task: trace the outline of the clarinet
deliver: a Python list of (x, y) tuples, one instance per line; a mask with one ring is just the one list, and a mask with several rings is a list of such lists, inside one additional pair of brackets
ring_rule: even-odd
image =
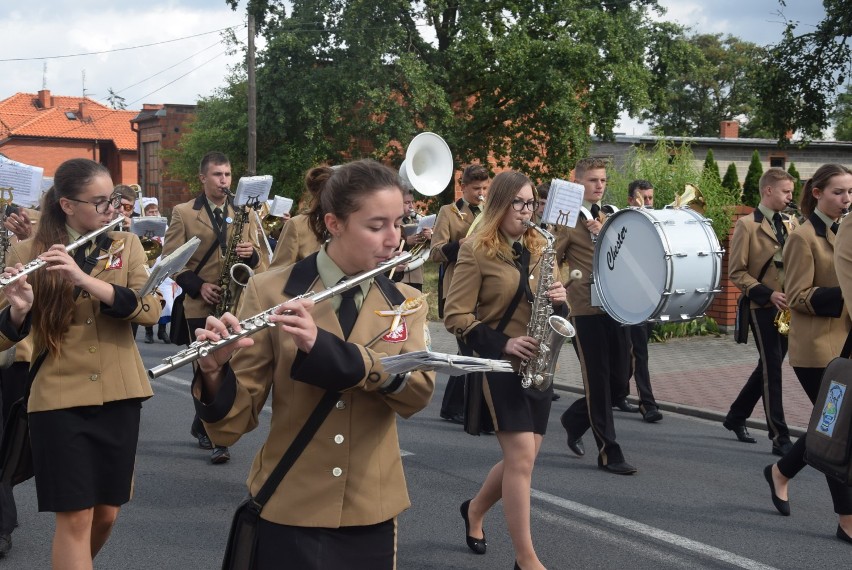
[[(194, 341), (185, 349), (170, 357), (164, 358), (161, 364), (147, 371), (149, 378), (154, 379), (229, 345), (263, 330), (276, 325), (268, 319), (280, 306), (280, 304), (239, 322), (242, 330), (218, 341)], [(412, 257), (411, 252), (404, 252), (403, 254), (381, 263), (375, 268), (358, 275), (318, 293), (311, 291), (295, 297), (287, 301), (309, 298), (315, 303), (331, 298), (363, 282), (389, 270), (396, 265), (404, 264), (410, 261)]]
[[(120, 215), (116, 218), (104, 226), (87, 234), (82, 236), (73, 242), (65, 246), (65, 252), (71, 253), (81, 246), (93, 240), (101, 234), (112, 229), (115, 225), (121, 224), (125, 217)], [(0, 277), (0, 290), (15, 282), (23, 276), (34, 272), (48, 263), (37, 257), (26, 264), (20, 272), (13, 276), (6, 276)]]

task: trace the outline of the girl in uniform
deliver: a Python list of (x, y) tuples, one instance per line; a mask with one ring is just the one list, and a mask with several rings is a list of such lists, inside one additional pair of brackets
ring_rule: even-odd
[[(819, 168), (802, 190), (800, 211), (807, 219), (796, 232), (791, 233), (784, 248), (785, 289), (791, 313), (789, 337), (789, 360), (800, 383), (813, 404), (818, 394), (824, 369), (831, 360), (839, 355), (852, 325), (848, 312), (844, 307), (844, 300), (834, 265), (835, 237), (843, 215), (852, 201), (852, 171), (839, 164), (826, 164)], [(806, 464), (804, 458), (806, 439), (803, 435), (778, 462), (765, 468), (764, 475), (770, 487), (772, 500), (778, 511), (784, 516), (789, 516), (788, 483)], [(842, 540), (852, 543), (852, 489), (826, 476), (836, 513), (840, 516), (836, 536)]]
[[(537, 232), (523, 225), (535, 212), (537, 203), (530, 180), (518, 172), (503, 172), (495, 177), (490, 186), (488, 207), (478, 230), (461, 247), (445, 307), (445, 327), (479, 355), (488, 358), (510, 358), (516, 371), (521, 360), (532, 358), (537, 349), (537, 340), (525, 335), (531, 316), (531, 305), (542, 270), (540, 259), (545, 241)], [(477, 495), (461, 505), (468, 547), (478, 554), (485, 554), (486, 542), (482, 522), (487, 512), (501, 497), (516, 557), (516, 568), (543, 569), (533, 547), (530, 528), (530, 491), (533, 466), (546, 429), (552, 398), (552, 386), (545, 391), (521, 388), (521, 376), (515, 373), (486, 373), (483, 391), (504, 458), (491, 469)], [(558, 269), (553, 265), (554, 282), (546, 294), (554, 306), (566, 306), (566, 292), (558, 277)], [(512, 303), (519, 293), (519, 302)]]
[(322, 230), (324, 219), (320, 201), (316, 198), (333, 171), (332, 167), (323, 165), (310, 169), (305, 177), (305, 186), (309, 199), (309, 212), (299, 214), (288, 220), (277, 242), (270, 269), (286, 267), (301, 260), (320, 249), (328, 236)]
[(103, 226), (114, 219), (121, 197), (115, 194), (109, 172), (103, 165), (86, 159), (71, 159), (60, 165), (55, 174), (54, 184), (44, 196), (40, 223), (34, 238), (14, 245), (7, 258), (6, 275), (16, 275), (25, 263), (38, 256), (48, 265), (6, 287), (4, 293), (9, 306), (0, 313), (0, 349), (5, 349), (30, 334), (34, 345), (33, 360), (34, 377), (28, 402), (30, 433), (39, 510), (57, 513), (52, 555), (53, 568), (91, 568), (93, 559), (108, 538), (121, 506), (130, 500), (142, 401), (153, 394), (132, 334), (131, 324), (153, 325), (160, 316), (160, 302), (153, 294), (140, 299), (136, 292), (147, 280), (147, 259), (137, 235), (110, 230), (69, 255), (64, 245)]
[[(326, 390), (340, 393), (337, 404), (286, 476), (287, 491), (273, 494), (261, 513), (257, 549), (258, 569), (395, 569), (396, 517), (410, 505), (404, 479), (396, 427), (396, 415), (408, 417), (428, 405), (434, 386), (434, 373), (424, 371), (392, 376), (383, 370), (380, 357), (425, 349), (426, 306), (415, 289), (379, 276), (315, 306), (310, 299), (285, 301), (310, 290), (318, 292), (365, 271), (394, 256), (399, 241), (403, 202), (398, 174), (376, 162), (363, 159), (334, 169), (317, 195), (324, 213), (324, 228), (315, 228), (332, 236), (319, 251), (283, 270), (254, 275), (244, 292), (239, 316), (243, 318), (280, 305), (271, 320), (279, 324), (200, 359), (193, 390), (200, 416), (213, 440), (229, 446), (258, 425), (258, 414), (272, 390), (272, 417), (268, 438), (257, 455), (248, 478), (249, 492), (256, 494)], [(238, 319), (227, 313), (220, 321), (209, 316), (206, 329), (197, 329), (198, 340), (216, 340), (228, 334), (227, 325), (239, 331)]]

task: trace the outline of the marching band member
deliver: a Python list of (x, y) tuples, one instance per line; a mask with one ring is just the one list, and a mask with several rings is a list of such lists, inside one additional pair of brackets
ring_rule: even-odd
[(758, 363), (733, 403), (723, 423), (724, 427), (734, 432), (740, 442), (755, 443), (745, 425), (758, 400), (763, 398), (768, 432), (774, 454), (783, 456), (792, 446), (782, 407), (782, 364), (788, 349), (788, 338), (780, 333), (774, 323), (779, 311), (788, 309), (787, 298), (784, 292), (784, 271), (783, 254), (788, 233), (796, 227), (796, 222), (781, 213), (793, 197), (794, 178), (781, 168), (770, 168), (761, 177), (759, 183), (761, 200), (753, 215), (740, 218), (737, 222), (731, 242), (729, 258), (729, 278), (746, 296), (750, 305), (749, 322), (758, 351)]
[[(807, 220), (788, 238), (784, 253), (784, 265), (786, 272), (785, 290), (791, 311), (789, 338), (789, 358), (800, 384), (812, 403), (816, 400), (825, 368), (832, 359), (840, 354), (852, 324), (848, 310), (844, 309), (844, 297), (835, 268), (836, 236), (842, 217), (852, 201), (852, 170), (838, 164), (827, 164), (820, 167), (808, 181), (802, 191), (800, 210)], [(764, 475), (770, 487), (773, 504), (782, 515), (789, 516), (788, 483), (805, 465), (806, 436), (802, 436), (776, 464), (765, 466)], [(852, 489), (826, 475), (835, 511), (840, 517), (836, 535), (841, 540), (852, 543)], [(844, 263), (839, 270), (845, 281), (849, 268)], [(848, 250), (839, 253), (839, 259), (848, 259)]]
[(629, 354), (628, 331), (601, 309), (591, 305), (591, 281), (595, 239), (602, 226), (600, 203), (606, 188), (606, 162), (600, 159), (588, 158), (578, 161), (575, 167), (575, 180), (584, 186), (584, 207), (592, 214), (589, 220), (583, 213), (574, 228), (563, 227), (557, 234), (557, 259), (567, 262), (570, 268), (581, 272), (582, 277), (571, 281), (568, 287), (568, 298), (571, 309), (571, 321), (576, 331), (573, 344), (581, 365), (586, 396), (577, 400), (561, 415), (561, 422), (567, 433), (567, 445), (572, 452), (579, 456), (586, 454), (581, 436), (591, 427), (598, 449), (598, 467), (614, 474), (629, 475), (636, 472), (636, 467), (626, 462), (616, 438), (612, 410), (612, 398), (611, 387), (623, 384), (628, 372)]
[[(476, 233), (461, 246), (445, 308), (445, 327), (471, 350), (486, 358), (510, 358), (516, 370), (521, 360), (530, 359), (536, 352), (539, 340), (525, 335), (531, 316), (531, 304), (541, 270), (553, 271), (554, 282), (548, 291), (548, 299), (556, 306), (565, 306), (566, 292), (558, 277), (558, 267), (542, 268), (540, 264), (544, 241), (537, 232), (524, 226), (523, 222), (531, 219), (537, 206), (532, 184), (524, 174), (507, 171), (497, 175), (492, 182), (488, 207)], [(518, 373), (486, 373), (483, 392), (504, 458), (492, 468), (476, 496), (461, 505), (468, 547), (478, 554), (485, 554), (486, 542), (482, 523), (487, 512), (501, 497), (516, 556), (516, 568), (543, 568), (533, 548), (530, 527), (530, 489), (533, 466), (546, 429), (552, 398), (552, 386), (544, 391), (522, 388)]]
[[(393, 277), (394, 281), (407, 284), (421, 291), (423, 290), (423, 269), (422, 265), (410, 271), (405, 271), (407, 265), (398, 267)], [(408, 188), (403, 188), (404, 208), (404, 213), (402, 221), (403, 227), (418, 224), (419, 216), (415, 210), (413, 189)], [(428, 227), (424, 227), (421, 232), (411, 234), (403, 237), (405, 241), (403, 251), (409, 251), (419, 245), (423, 247), (425, 243), (432, 239), (432, 228)]]
[[(323, 216), (318, 203), (317, 196), (334, 169), (326, 165), (310, 168), (305, 177), (305, 186), (310, 198), (308, 206), (309, 212), (296, 215), (289, 219), (285, 225), (277, 244), (269, 269), (285, 268), (299, 261), (318, 251), (328, 236), (323, 232), (316, 234), (313, 228), (323, 224)], [(310, 212), (314, 212), (315, 219), (312, 219)]]
[[(445, 205), (439, 210), (433, 230), (430, 260), (440, 263), (438, 282), (438, 298), (439, 316), (443, 316), (443, 306), (453, 278), (454, 269), (460, 247), (464, 243), (473, 220), (481, 213), (484, 198), (488, 191), (489, 177), (487, 169), (481, 165), (469, 165), (464, 169), (460, 181), (462, 197), (453, 204)], [(441, 406), (440, 417), (454, 423), (464, 424), (464, 376), (452, 376), (448, 380)]]
[[(270, 318), (281, 326), (267, 329), (202, 358), (192, 389), (198, 411), (213, 439), (231, 445), (258, 425), (258, 413), (272, 391), (271, 427), (266, 441), (258, 452), (248, 478), (249, 491), (255, 495), (325, 392), (340, 392), (338, 402), (286, 476), (288, 491), (274, 494), (263, 509), (258, 530), (257, 569), (333, 570), (338, 568), (384, 570), (395, 568), (397, 515), (410, 506), (405, 483), (396, 426), (396, 415), (408, 417), (427, 406), (434, 388), (434, 372), (388, 375), (381, 366), (380, 357), (425, 349), (426, 304), (401, 312), (408, 297), (416, 297), (420, 292), (380, 275), (315, 306), (309, 298), (286, 303)], [(399, 243), (403, 200), (397, 173), (371, 160), (359, 160), (334, 169), (317, 195), (325, 223), (315, 236), (320, 240), (326, 230), (331, 238), (318, 252), (287, 268), (254, 276), (249, 283), (239, 310), (242, 316), (254, 315), (310, 290), (319, 292), (338, 283), (342, 278), (371, 270), (394, 255)], [(239, 331), (239, 321), (228, 312), (220, 320), (208, 317), (207, 328), (197, 330), (198, 340), (216, 340), (228, 335), (228, 326)], [(399, 325), (390, 331), (391, 319), (376, 312), (399, 313)]]
[(39, 227), (33, 239), (14, 245), (8, 254), (6, 275), (16, 275), (24, 263), (39, 256), (48, 265), (5, 287), (4, 292), (8, 306), (0, 314), (0, 349), (6, 349), (31, 333), (34, 347), (33, 379), (28, 404), (31, 443), (39, 510), (57, 513), (52, 555), (53, 568), (91, 568), (93, 559), (108, 538), (121, 506), (130, 500), (142, 402), (153, 394), (131, 331), (131, 323), (156, 324), (160, 313), (160, 302), (153, 293), (141, 299), (134, 292), (147, 282), (146, 256), (137, 235), (114, 231), (101, 234), (94, 244), (83, 245), (71, 256), (62, 245), (96, 230), (115, 218), (121, 197), (114, 193), (108, 169), (88, 159), (71, 159), (60, 165), (55, 174), (54, 184), (45, 195)]

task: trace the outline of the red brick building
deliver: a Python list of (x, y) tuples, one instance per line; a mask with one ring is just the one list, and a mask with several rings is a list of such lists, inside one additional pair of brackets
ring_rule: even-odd
[(137, 184), (137, 139), (130, 122), (138, 112), (112, 109), (85, 97), (53, 96), (48, 89), (35, 93), (18, 93), (0, 102), (0, 152), (9, 158), (27, 164), (44, 168), (44, 176), (52, 178), (56, 169), (63, 161), (73, 158), (88, 158), (103, 164), (109, 169), (114, 183)]

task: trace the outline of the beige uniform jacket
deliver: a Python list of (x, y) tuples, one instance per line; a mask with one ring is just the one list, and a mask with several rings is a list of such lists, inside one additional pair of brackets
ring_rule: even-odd
[[(452, 285), (446, 299), (444, 323), (447, 329), (483, 357), (495, 359), (504, 358), (502, 350), (510, 338), (525, 335), (530, 321), (532, 304), (524, 294), (502, 333), (495, 330), (506, 312), (518, 289), (521, 276), (514, 260), (499, 254), (495, 257), (489, 257), (479, 250), (474, 249), (474, 242), (470, 240), (461, 246)], [(531, 254), (529, 283), (531, 295), (536, 295), (541, 271), (539, 254)], [(558, 267), (553, 267), (554, 281), (558, 281)], [(516, 370), (520, 359), (510, 357)]]
[(834, 265), (835, 235), (815, 213), (796, 231), (790, 235), (784, 248), (784, 262), (786, 273), (785, 291), (791, 311), (791, 318), (789, 338), (789, 358), (791, 366), (818, 368), (825, 367), (831, 359), (839, 355), (852, 323), (848, 313), (843, 310), (843, 299)]
[[(840, 288), (841, 288), (843, 298), (852, 300), (852, 223), (842, 223), (835, 238), (835, 250), (834, 254), (835, 268)], [(850, 302), (845, 303), (845, 309), (848, 315), (851, 309)]]
[(559, 227), (556, 236), (556, 258), (560, 266), (566, 262), (571, 271), (578, 270), (583, 274), (579, 279), (572, 279), (567, 286), (568, 303), (571, 310), (571, 316), (585, 316), (606, 314), (602, 307), (591, 306), (591, 293), (595, 244), (592, 240), (591, 235), (585, 224), (585, 214), (580, 214), (575, 228)]
[[(205, 318), (213, 313), (214, 306), (206, 303), (200, 294), (201, 286), (205, 283), (217, 284), (223, 269), (224, 260), (220, 249), (215, 250), (197, 275), (193, 272), (210, 248), (217, 240), (213, 225), (204, 205), (206, 198), (202, 193), (194, 200), (175, 206), (172, 212), (171, 220), (164, 239), (163, 257), (170, 254), (194, 236), (200, 238), (200, 243), (184, 269), (176, 274), (174, 278), (186, 294), (184, 309), (186, 318)], [(257, 271), (260, 260), (256, 216), (250, 215), (243, 229), (243, 236), (249, 237), (239, 241), (251, 241), (255, 250), (250, 259), (241, 261)], [(230, 223), (227, 230), (227, 243), (230, 243), (235, 223)], [(234, 211), (229, 202), (226, 215), (235, 218)]]
[[(116, 254), (110, 269), (104, 268), (108, 259), (102, 259), (90, 274), (115, 287), (115, 302), (110, 308), (83, 291), (76, 298), (73, 319), (70, 328), (63, 336), (61, 353), (58, 357), (48, 354), (35, 378), (28, 403), (28, 411), (33, 412), (103, 404), (107, 402), (126, 399), (151, 397), (153, 393), (132, 332), (131, 322), (150, 327), (158, 322), (161, 312), (160, 300), (153, 293), (140, 299), (136, 293), (147, 281), (147, 258), (138, 237), (130, 233), (112, 231), (108, 233), (100, 254), (106, 254), (110, 245), (123, 240), (124, 249)], [(10, 261), (25, 263), (32, 259), (32, 239), (13, 246), (9, 254)], [(0, 313), (0, 349), (5, 349), (22, 338), (6, 327), (7, 309)]]
[[(428, 405), (436, 382), (433, 372), (412, 372), (405, 383), (385, 372), (380, 362), (380, 357), (425, 349), (426, 304), (404, 319), (395, 331), (389, 331), (392, 318), (375, 314), (375, 310), (390, 310), (419, 292), (381, 276), (374, 280), (364, 300), (348, 342), (344, 341), (338, 319), (330, 302), (319, 302), (311, 312), (320, 332), (310, 354), (298, 351), (290, 337), (278, 328), (267, 329), (253, 336), (254, 346), (239, 350), (232, 359), (225, 380), (215, 400), (203, 406), (200, 382), (192, 384), (197, 410), (213, 442), (229, 446), (258, 425), (260, 413), (271, 391), (271, 423), (267, 440), (254, 459), (247, 481), (250, 493), (256, 494), (327, 389), (342, 392), (336, 405), (263, 510), (262, 518), (280, 524), (328, 528), (375, 524), (393, 518), (410, 506), (401, 460), (396, 424), (397, 415), (407, 418)], [(256, 314), (309, 290), (317, 292), (326, 289), (318, 276), (315, 254), (290, 267), (252, 277), (241, 305), (241, 318)]]
[(322, 244), (316, 237), (309, 224), (309, 216), (305, 214), (300, 214), (293, 217), (286, 223), (277, 243), (272, 261), (270, 265), (270, 269), (284, 268), (297, 262), (318, 251)]
[[(770, 222), (759, 209), (755, 209), (752, 215), (742, 217), (737, 221), (731, 242), (728, 262), (730, 279), (750, 300), (750, 308), (761, 308), (772, 307), (770, 297), (774, 291), (783, 291), (783, 271), (772, 259), (782, 246), (778, 241)], [(788, 238), (797, 225), (789, 216), (781, 215), (788, 232)], [(762, 273), (762, 278), (758, 280)]]
[(452, 282), (455, 264), (458, 256), (460, 247), (459, 240), (465, 238), (474, 218), (468, 204), (460, 198), (457, 202), (443, 206), (439, 211), (433, 230), (430, 255), (430, 260), (444, 264), (444, 274), (442, 288), (444, 299), (447, 296)]

